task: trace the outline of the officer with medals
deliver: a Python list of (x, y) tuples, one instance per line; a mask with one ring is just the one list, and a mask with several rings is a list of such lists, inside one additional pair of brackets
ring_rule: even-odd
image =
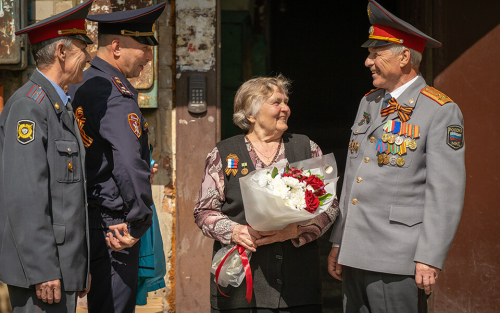
[(123, 11), (89, 16), (88, 20), (98, 22), (98, 48), (96, 57), (92, 60), (90, 68), (85, 71), (82, 85), (70, 86), (70, 94), (74, 95), (74, 108), (87, 154), (86, 159), (88, 181), (87, 185), (88, 191), (91, 258), (90, 268), (94, 279), (92, 292), (88, 296), (89, 312), (133, 312), (135, 308), (137, 290), (140, 238), (148, 229), (152, 223), (152, 212), (150, 208), (153, 204), (151, 185), (150, 154), (148, 143), (148, 125), (141, 113), (138, 104), (138, 92), (127, 79), (137, 77), (144, 68), (153, 58), (152, 46), (159, 45), (154, 36), (154, 23), (163, 11), (167, 3), (162, 3), (150, 7), (128, 11)]
[(89, 267), (88, 223), (86, 211), (84, 148), (71, 107), (71, 100), (63, 90), (67, 85), (81, 83), (84, 68), (91, 58), (85, 47), (93, 42), (86, 36), (85, 21), (93, 1), (89, 0), (73, 8), (17, 31), (15, 35), (28, 34), (31, 50), (37, 67), (27, 83), (14, 93), (5, 106), (0, 117), (0, 280), (7, 284), (14, 313), (27, 312), (76, 312), (77, 295), (84, 296), (90, 287)]
[(328, 271), (334, 277), (343, 281), (344, 312), (427, 312), (426, 296), (433, 291), (460, 220), (463, 205), (465, 186), (464, 141), (463, 119), (459, 106), (443, 93), (427, 85), (419, 73), (419, 65), (424, 47), (432, 48), (442, 46), (439, 42), (387, 11), (375, 1), (369, 0), (368, 14), (371, 25), (368, 41), (362, 45), (369, 49), (365, 64), (371, 72), (375, 89), (366, 94), (361, 101), (352, 132), (340, 204), (340, 212), (331, 236), (333, 246), (328, 259)]

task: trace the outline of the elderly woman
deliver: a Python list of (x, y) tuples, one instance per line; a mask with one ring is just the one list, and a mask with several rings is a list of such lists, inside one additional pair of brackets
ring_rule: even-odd
[[(205, 236), (215, 239), (213, 255), (223, 246), (234, 243), (239, 244), (252, 251), (250, 263), (253, 279), (253, 297), (250, 304), (246, 299), (246, 282), (236, 288), (231, 286), (219, 288), (228, 298), (219, 292), (212, 273), (210, 283), (212, 312), (322, 312), (321, 279), (319, 248), (316, 240), (332, 225), (338, 213), (338, 201), (334, 201), (332, 206), (325, 212), (310, 220), (299, 223), (293, 223), (278, 231), (258, 232), (247, 225), (239, 182), (239, 178), (256, 169), (260, 169), (286, 158), (290, 163), (322, 155), (321, 149), (304, 135), (285, 133), (290, 112), (288, 104), (288, 89), (291, 83), (284, 77), (280, 75), (276, 77), (262, 77), (249, 80), (240, 87), (235, 97), (233, 120), (239, 127), (247, 131), (247, 135), (239, 135), (219, 142), (206, 158), (205, 171), (194, 213), (196, 222)], [(228, 157), (233, 158), (238, 157), (237, 173), (225, 175), (225, 170), (228, 166)]]

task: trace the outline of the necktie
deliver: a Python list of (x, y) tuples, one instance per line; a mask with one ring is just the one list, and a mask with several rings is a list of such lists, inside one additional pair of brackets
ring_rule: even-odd
[(389, 115), (395, 112), (397, 112), (399, 118), (401, 122), (406, 122), (409, 120), (412, 113), (413, 107), (402, 105), (399, 104), (395, 98), (391, 98), (388, 103), (389, 103), (389, 107), (383, 108), (381, 112), (381, 116), (384, 117)]

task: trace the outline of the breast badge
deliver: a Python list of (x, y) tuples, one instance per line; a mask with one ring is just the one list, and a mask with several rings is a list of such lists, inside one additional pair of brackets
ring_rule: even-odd
[(30, 120), (19, 120), (17, 124), (17, 141), (21, 143), (22, 144), (27, 144), (33, 141), (35, 137), (35, 122), (34, 122)]
[(134, 133), (138, 138), (141, 136), (141, 130), (140, 119), (137, 114), (133, 113), (129, 113), (131, 114), (128, 114), (128, 119), (129, 125)]
[(457, 150), (463, 147), (464, 144), (463, 139), (463, 127), (459, 125), (452, 125), (447, 127), (447, 137), (446, 139), (447, 143), (452, 149)]
[(237, 174), (238, 170), (238, 166), (239, 158), (234, 154), (230, 154), (226, 157), (227, 165), (227, 166), (225, 170), (226, 175), (230, 176), (231, 172), (232, 173), (234, 177)]

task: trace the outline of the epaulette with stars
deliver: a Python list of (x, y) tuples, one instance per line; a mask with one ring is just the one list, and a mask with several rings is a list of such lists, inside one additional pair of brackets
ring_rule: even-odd
[(126, 96), (133, 97), (133, 93), (126, 87), (118, 77), (115, 76), (111, 77), (111, 78), (114, 84), (122, 94)]
[(440, 91), (432, 87), (428, 86), (423, 88), (420, 92), (424, 95), (430, 98), (435, 101), (442, 106), (443, 105), (449, 102), (453, 102), (453, 100), (446, 95)]

